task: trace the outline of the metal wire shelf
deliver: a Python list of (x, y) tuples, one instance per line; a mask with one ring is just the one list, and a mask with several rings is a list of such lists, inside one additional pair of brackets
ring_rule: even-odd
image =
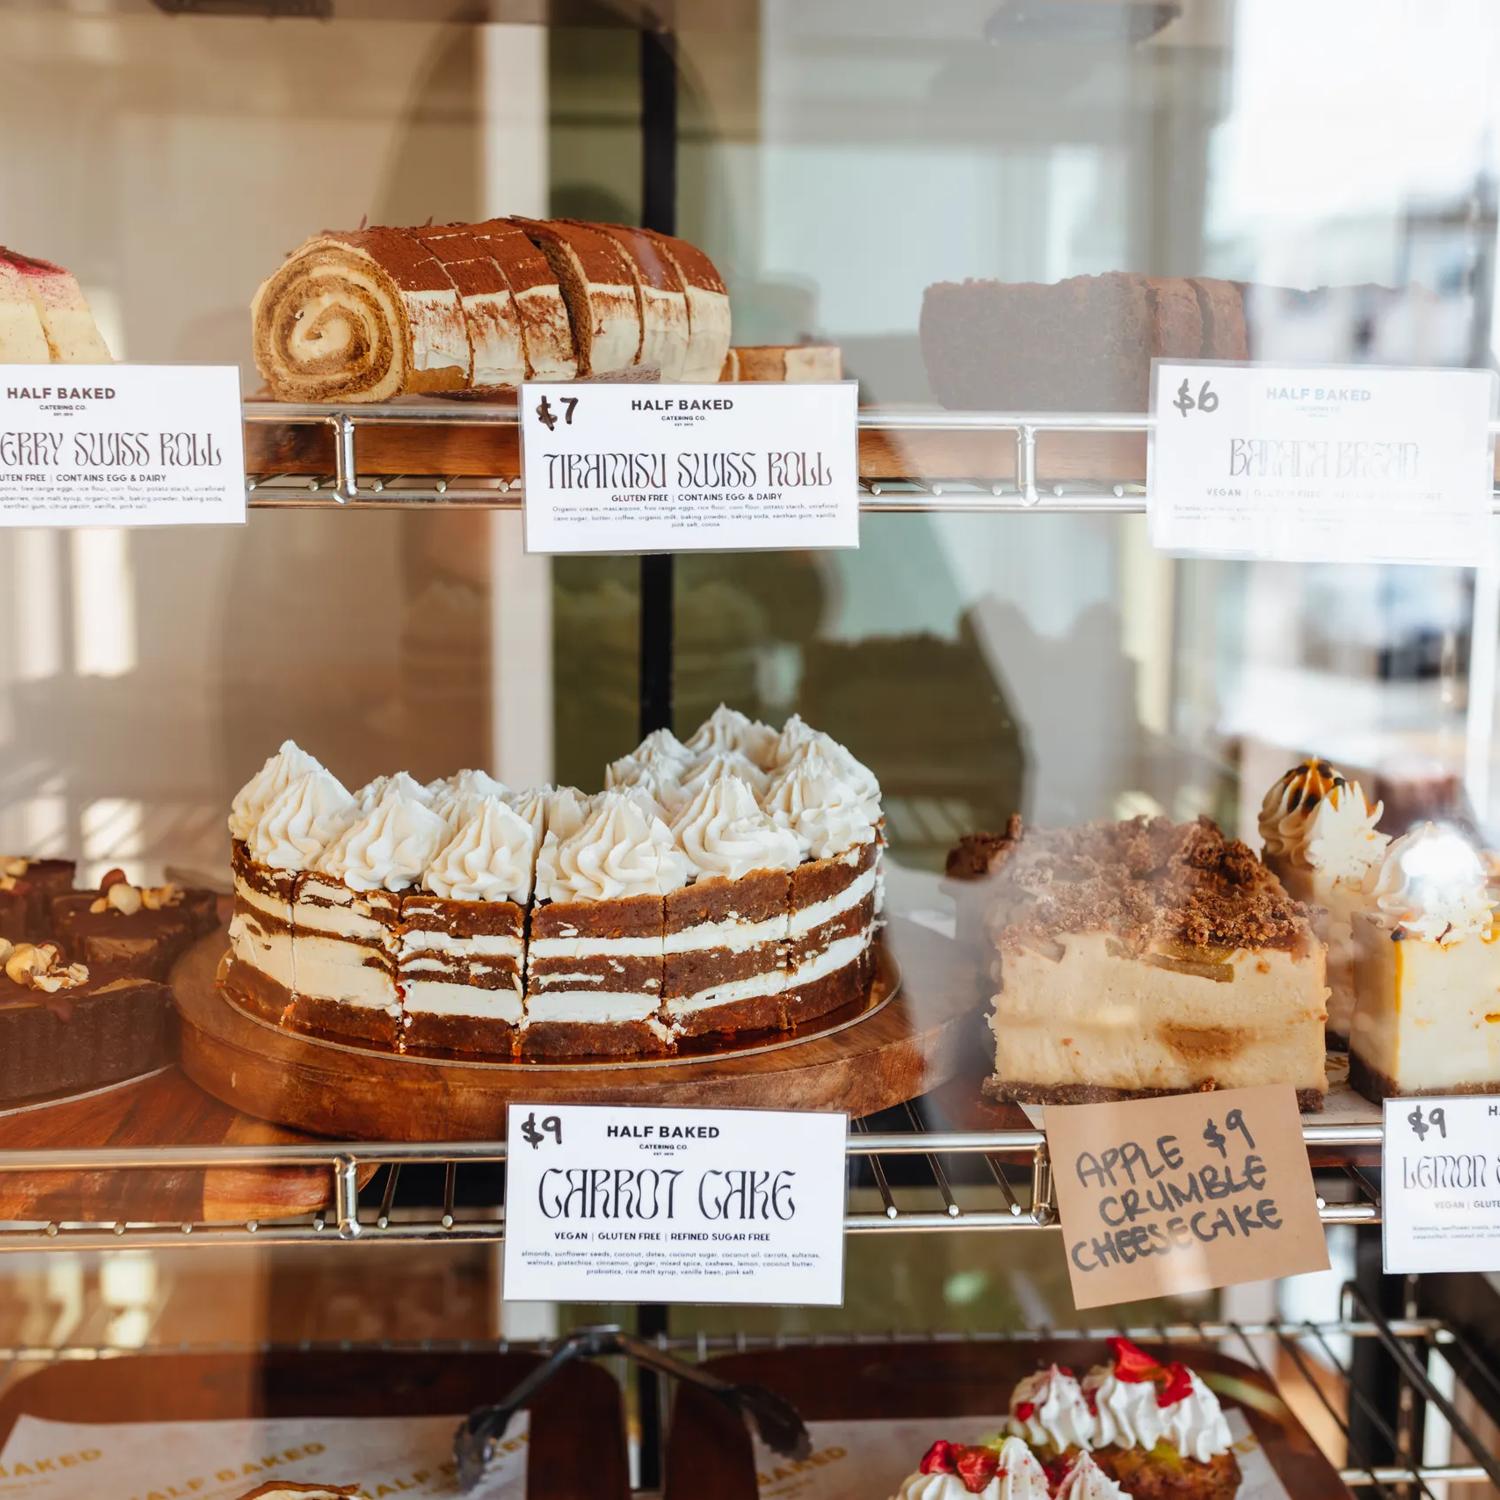
[[(868, 455), (861, 449), (860, 506), (866, 514), (937, 510), (982, 513), (1142, 513), (1147, 508), (1143, 461), (1116, 454), (1121, 472), (1082, 478), (1048, 471), (1051, 464), (1069, 470), (1068, 445), (1109, 436), (1144, 437), (1154, 429), (1154, 417), (1143, 413), (997, 413), (878, 406), (859, 411), (860, 438), (872, 440)], [(524, 499), (517, 444), (518, 414), (516, 405), (435, 400), (352, 407), (245, 402), (244, 421), (252, 428), (322, 429), (331, 434), (332, 467), (309, 473), (274, 467), (254, 470), (247, 478), (247, 499), (254, 508), (397, 508), (437, 505), (519, 511)], [(504, 437), (503, 473), (483, 477), (452, 473), (385, 473), (363, 461), (360, 434), (440, 429), (490, 430)], [(948, 472), (945, 455), (967, 450), (980, 438), (1002, 440), (983, 448), (994, 473)], [(945, 437), (970, 441), (957, 449), (909, 447)], [(1053, 451), (1045, 460), (1039, 451), (1044, 438)], [(1494, 509), (1500, 514), (1500, 487), (1495, 488)]]
[[(1202, 1319), (989, 1331), (873, 1331), (857, 1333), (659, 1334), (652, 1342), (679, 1357), (701, 1361), (719, 1354), (854, 1344), (871, 1350), (917, 1344), (1035, 1343), (1047, 1340), (1096, 1340), (1113, 1333), (1137, 1340), (1210, 1345), (1251, 1365), (1286, 1397), (1294, 1382), (1304, 1420), (1311, 1416), (1323, 1428), (1325, 1449), (1349, 1487), (1387, 1499), (1395, 1492), (1441, 1500), (1449, 1485), (1500, 1484), (1500, 1456), (1476, 1428), (1475, 1407), (1492, 1414), (1500, 1403), (1500, 1377), (1463, 1330), (1431, 1317), (1386, 1318), (1353, 1285), (1344, 1287), (1336, 1319)], [(373, 1349), (396, 1353), (550, 1352), (552, 1341), (501, 1338), (360, 1342), (307, 1340), (294, 1345), (193, 1342), (146, 1348), (82, 1342), (0, 1345), (1, 1385), (57, 1363), (188, 1354)], [(1359, 1356), (1378, 1358), (1380, 1376), (1395, 1382), (1381, 1410), (1354, 1368)], [(659, 1384), (654, 1395), (665, 1409), (666, 1389)]]
[[(501, 1242), (505, 1234), (504, 1142), (431, 1144), (318, 1142), (299, 1145), (0, 1151), (0, 1173), (172, 1173), (192, 1170), (322, 1168), (330, 1175), (328, 1208), (307, 1217), (236, 1222), (18, 1221), (0, 1225), (0, 1251), (248, 1245)], [(1056, 1211), (1044, 1134), (1039, 1130), (952, 1131), (928, 1129), (917, 1103), (852, 1123), (848, 1141), (846, 1234), (1029, 1231), (1055, 1227)], [(1359, 1165), (1345, 1163), (1318, 1173), (1320, 1216), (1327, 1224), (1372, 1224), (1380, 1221), (1378, 1186)], [(1306, 1123), (1303, 1134), (1310, 1149), (1329, 1152), (1380, 1146), (1381, 1126)]]

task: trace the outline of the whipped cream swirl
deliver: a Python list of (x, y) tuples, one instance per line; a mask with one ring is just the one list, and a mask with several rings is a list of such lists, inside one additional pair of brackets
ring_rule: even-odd
[(432, 808), (454, 828), (462, 825), (486, 798), (506, 798), (511, 794), (506, 786), (482, 770), (464, 769), (449, 777), (435, 780), (426, 786)]
[(735, 751), (720, 751), (691, 766), (676, 784), (664, 789), (667, 797), (663, 805), (679, 808), (692, 801), (706, 784), (725, 776), (735, 778), (748, 785), (757, 799), (764, 794), (770, 783), (770, 776), (742, 753)]
[(293, 871), (310, 869), (320, 852), (359, 815), (353, 795), (328, 771), (320, 767), (295, 778), (265, 807), (245, 838), (252, 859), (272, 867)]
[(1008, 1431), (1037, 1447), (1048, 1447), (1059, 1450), (1093, 1447), (1095, 1423), (1079, 1382), (1074, 1376), (1055, 1364), (1024, 1378), (1018, 1383), (1011, 1398)]
[(513, 794), (506, 799), (512, 807), (532, 828), (538, 850), (549, 832), (556, 833), (560, 840), (568, 837), (581, 827), (588, 814), (590, 799), (578, 789), (570, 786), (557, 787), (544, 785)]
[(1167, 1440), (1184, 1456), (1206, 1464), (1217, 1455), (1228, 1451), (1232, 1443), (1232, 1437), (1218, 1399), (1195, 1372), (1188, 1371), (1190, 1393), (1164, 1409)]
[(832, 858), (858, 845), (874, 841), (876, 829), (857, 790), (841, 777), (835, 765), (815, 746), (804, 746), (782, 772), (773, 779), (762, 800), (763, 809), (777, 826), (789, 830), (796, 838), (803, 855), (814, 859)]
[(425, 806), (431, 806), (436, 798), (432, 788), (416, 781), (408, 772), (402, 770), (390, 775), (379, 775), (352, 794), (361, 813), (366, 813), (372, 810), (389, 795), (393, 794)]
[(691, 764), (693, 757), (686, 747), (668, 729), (662, 728), (649, 733), (634, 751), (610, 764), (606, 769), (605, 784), (608, 790), (637, 784), (646, 776), (654, 777), (658, 784), (675, 783)]
[(1376, 830), (1384, 804), (1369, 804), (1358, 782), (1347, 779), (1326, 761), (1310, 759), (1289, 770), (1266, 794), (1258, 820), (1267, 858), (1285, 860), (1289, 865), (1319, 871), (1337, 879), (1360, 882), (1383, 855), (1390, 838)]
[(777, 825), (761, 810), (750, 784), (727, 772), (705, 782), (671, 825), (674, 836), (698, 876), (737, 879), (754, 871), (794, 869), (800, 861), (801, 853), (797, 838), (790, 830)]
[(269, 803), (293, 780), (310, 772), (323, 769), (319, 762), (288, 738), (233, 798), (228, 824), (231, 837), (238, 840), (247, 840), (251, 830)]
[(931, 1468), (908, 1475), (897, 1491), (894, 1500), (970, 1500), (977, 1495), (982, 1500), (1049, 1500), (1050, 1492), (1045, 1472), (1039, 1461), (1024, 1442), (1014, 1437), (1006, 1437), (994, 1456), (994, 1468), (990, 1478), (977, 1490), (950, 1468)]
[(1099, 1467), (1088, 1452), (1082, 1452), (1077, 1458), (1067, 1472), (1055, 1493), (1056, 1500), (1130, 1500), (1129, 1495)]
[(777, 730), (721, 703), (684, 744), (694, 764), (722, 752), (729, 752), (742, 755), (761, 770), (769, 768), (776, 754), (780, 737)]
[(552, 901), (607, 900), (643, 894), (661, 895), (687, 884), (692, 869), (664, 821), (648, 812), (639, 799), (621, 791), (606, 791), (592, 801), (587, 819), (575, 833), (563, 839), (549, 830), (538, 857), (536, 891), (538, 898)]
[(1123, 1381), (1109, 1367), (1101, 1366), (1089, 1371), (1081, 1385), (1085, 1393), (1092, 1393), (1095, 1416), (1094, 1447), (1118, 1446), (1151, 1449), (1167, 1434), (1167, 1418), (1157, 1399), (1157, 1386), (1149, 1380)]
[(873, 824), (881, 820), (881, 793), (878, 781), (873, 772), (861, 762), (841, 743), (825, 733), (808, 727), (794, 715), (786, 727), (790, 731), (794, 719), (801, 727), (794, 737), (789, 750), (777, 763), (777, 772), (781, 774), (798, 765), (809, 756), (815, 756), (830, 763), (841, 778), (853, 788), (864, 805), (867, 815)]
[(498, 797), (487, 797), (480, 800), (450, 840), (438, 850), (422, 881), (425, 887), (441, 898), (463, 901), (500, 901), (527, 902), (531, 893), (535, 860), (535, 836), (531, 825)]
[(1386, 925), (1408, 935), (1445, 945), (1488, 932), (1493, 922), (1485, 865), (1466, 838), (1459, 831), (1425, 822), (1391, 844), (1378, 868), (1370, 873), (1365, 886)]
[(415, 886), (450, 833), (447, 823), (422, 802), (395, 789), (388, 789), (373, 807), (350, 824), (318, 857), (315, 868), (337, 877), (352, 889), (401, 891)]

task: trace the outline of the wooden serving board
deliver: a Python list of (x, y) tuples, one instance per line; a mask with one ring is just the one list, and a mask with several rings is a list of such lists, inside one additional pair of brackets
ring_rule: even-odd
[[(258, 1352), (145, 1354), (109, 1360), (57, 1363), (12, 1385), (0, 1402), (0, 1443), (23, 1414), (60, 1422), (125, 1423), (231, 1420), (247, 1418), (457, 1416), (503, 1398), (542, 1361), (540, 1356), (522, 1353), (272, 1349)], [(629, 1500), (628, 1455), (619, 1386), (603, 1368), (574, 1362), (539, 1391), (531, 1402), (526, 1493), (530, 1500)], [(354, 1472), (318, 1475), (329, 1484), (359, 1483), (362, 1475)], [(244, 1478), (246, 1492), (276, 1476), (274, 1471)]]
[(392, 1141), (495, 1140), (504, 1138), (506, 1106), (512, 1102), (604, 1103), (838, 1110), (858, 1117), (914, 1098), (952, 1075), (963, 1060), (968, 1023), (977, 1004), (972, 985), (946, 982), (954, 970), (930, 947), (945, 941), (916, 925), (896, 918), (884, 932), (883, 981), (890, 986), (899, 970), (925, 976), (919, 989), (904, 983), (889, 1001), (844, 1029), (794, 1040), (770, 1050), (635, 1066), (489, 1063), (412, 1057), (332, 1044), (263, 1023), (227, 1002), (215, 983), (223, 940), (206, 939), (186, 955), (173, 979), (182, 1025), (183, 1068), (200, 1087), (235, 1108), (288, 1127), (349, 1139)]
[[(765, 1386), (791, 1401), (805, 1421), (932, 1419), (931, 1441), (945, 1436), (944, 1421), (1003, 1412), (1015, 1382), (1041, 1365), (1057, 1362), (1080, 1371), (1104, 1359), (1103, 1340), (1034, 1342), (861, 1344), (808, 1346), (716, 1357), (705, 1366), (722, 1379)], [(1348, 1500), (1349, 1490), (1265, 1376), (1248, 1365), (1201, 1345), (1146, 1345), (1162, 1360), (1181, 1359), (1204, 1378), (1228, 1409), (1240, 1408), (1290, 1495), (1296, 1500)], [(665, 1500), (693, 1500), (708, 1494), (719, 1500), (755, 1500), (757, 1492), (754, 1452), (746, 1424), (713, 1398), (690, 1386), (678, 1387), (666, 1459)], [(903, 1475), (896, 1474), (876, 1494), (893, 1493)], [(914, 1471), (923, 1453), (914, 1450), (905, 1472)]]
[[(193, 1222), (241, 1222), (309, 1215), (329, 1204), (333, 1181), (328, 1169), (291, 1166), (270, 1168), (225, 1166), (206, 1169), (67, 1169), (0, 1173), (0, 1219), (26, 1221), (144, 1222), (174, 1224)], [(142, 1078), (56, 1102), (9, 1111), (0, 1116), (0, 1151), (42, 1152), (61, 1149), (120, 1148), (144, 1154), (161, 1147), (302, 1144), (306, 1137), (244, 1114), (204, 1093), (173, 1066)]]

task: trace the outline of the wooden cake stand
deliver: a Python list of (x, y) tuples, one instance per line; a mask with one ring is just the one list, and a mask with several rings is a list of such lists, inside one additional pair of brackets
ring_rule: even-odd
[[(956, 1074), (969, 1050), (978, 1000), (970, 972), (952, 962), (952, 944), (913, 923), (894, 919), (883, 934), (871, 1003), (853, 1018), (838, 1013), (811, 1034), (742, 1042), (739, 1048), (655, 1062), (514, 1063), (401, 1055), (289, 1032), (243, 1011), (230, 1001), (215, 981), (226, 943), (222, 933), (204, 939), (179, 962), (172, 980), (182, 1023), (182, 1068), (199, 1087), (234, 1108), (290, 1128), (352, 1140), (411, 1141), (503, 1139), (506, 1107), (513, 1102), (751, 1107), (841, 1111), (859, 1117), (907, 1101)], [(920, 993), (902, 983), (901, 972), (921, 974)]]

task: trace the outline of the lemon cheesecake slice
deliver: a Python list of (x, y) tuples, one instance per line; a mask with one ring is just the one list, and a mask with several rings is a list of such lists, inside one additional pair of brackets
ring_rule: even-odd
[(1393, 842), (1368, 885), (1365, 908), (1354, 916), (1356, 999), (1350, 1043), (1350, 1079), (1357, 1090), (1376, 1101), (1392, 1095), (1500, 1092), (1500, 940), (1485, 863), (1463, 834), (1428, 822)]

